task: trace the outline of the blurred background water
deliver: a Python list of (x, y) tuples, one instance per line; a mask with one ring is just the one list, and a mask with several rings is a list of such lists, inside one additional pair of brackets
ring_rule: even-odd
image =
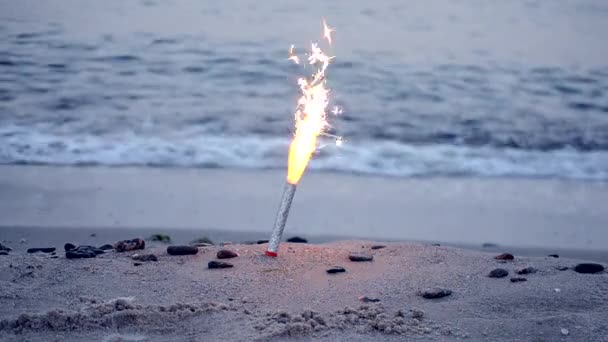
[(336, 29), (330, 53), (337, 57), (327, 76), (334, 104), (343, 108), (343, 114), (331, 118), (335, 133), (345, 136), (346, 143), (338, 149), (328, 141), (310, 165), (311, 169), (393, 176), (547, 177), (608, 181), (608, 46), (605, 35), (608, 30), (608, 2), (600, 0), (514, 1), (448, 0), (414, 1), (304, 1), (51, 0), (0, 0), (0, 164), (98, 165), (135, 165), (177, 167), (284, 168), (298, 91), (296, 79), (309, 71), (286, 60), (289, 44), (295, 44), (298, 53), (304, 53), (312, 40), (320, 40), (322, 16)]

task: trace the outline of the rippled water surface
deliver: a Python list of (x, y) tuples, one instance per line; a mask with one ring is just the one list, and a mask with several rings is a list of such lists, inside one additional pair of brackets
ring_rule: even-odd
[(310, 168), (394, 176), (431, 175), (549, 177), (608, 181), (608, 46), (604, 39), (608, 28), (608, 1), (511, 1), (503, 3), (471, 0), (449, 1), (242, 1), (62, 1), (0, 0), (0, 163), (89, 164), (215, 167), (284, 168), (297, 92), (296, 79), (308, 71), (285, 60), (290, 43), (303, 53), (312, 40), (320, 39), (320, 17), (325, 17), (336, 30), (331, 53), (338, 56), (329, 70), (329, 85), (333, 90), (333, 104), (343, 108), (343, 114), (331, 118), (335, 132), (347, 138), (342, 148), (323, 145)]

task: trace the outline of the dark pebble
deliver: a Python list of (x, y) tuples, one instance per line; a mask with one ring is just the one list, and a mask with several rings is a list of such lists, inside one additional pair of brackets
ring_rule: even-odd
[(375, 245), (371, 246), (371, 248), (372, 250), (376, 250), (386, 248), (386, 246), (384, 245)]
[(105, 244), (101, 246), (98, 248), (105, 251), (106, 250), (111, 250), (115, 248), (110, 244)]
[(66, 258), (69, 259), (91, 258), (97, 257), (94, 251), (90, 251), (84, 250), (80, 251), (76, 250), (73, 250), (66, 252)]
[(362, 262), (371, 261), (373, 260), (373, 256), (369, 254), (361, 253), (350, 253), (349, 255), (349, 259), (354, 262)]
[(559, 255), (557, 254), (549, 254), (548, 257), (559, 258)]
[(92, 233), (91, 232), (90, 237), (96, 237), (96, 233)]
[(505, 277), (509, 274), (507, 270), (501, 268), (497, 268), (493, 270), (488, 274), (488, 277), (495, 278), (501, 278)]
[(514, 258), (514, 256), (512, 254), (508, 253), (504, 253), (499, 255), (498, 255), (494, 257), (496, 260), (513, 260)]
[(498, 245), (494, 243), (483, 243), (482, 246), (484, 248), (493, 248), (498, 247)]
[(77, 247), (73, 244), (71, 243), (67, 243), (64, 245), (64, 249), (66, 252), (72, 250), (76, 248)]
[(602, 265), (594, 263), (582, 263), (577, 265), (576, 265), (574, 269), (577, 273), (590, 274), (601, 272), (605, 269)]
[(225, 259), (234, 258), (240, 256), (235, 252), (230, 250), (222, 249), (217, 252), (217, 258), (220, 259)]
[(194, 246), (171, 246), (167, 247), (167, 253), (170, 255), (193, 255), (198, 253), (198, 247)]
[(438, 243), (433, 243), (432, 246), (442, 246)]
[(537, 272), (537, 269), (533, 267), (528, 267), (521, 269), (516, 272), (517, 274), (522, 275), (529, 274), (533, 274)]
[(346, 272), (345, 268), (339, 266), (335, 266), (331, 268), (326, 270), (326, 272), (330, 274), (341, 273)]
[(297, 236), (295, 236), (288, 239), (287, 238), (287, 242), (294, 243), (308, 243), (308, 240), (304, 238)]
[(123, 252), (144, 249), (145, 247), (145, 241), (139, 238), (134, 238), (136, 239), (127, 240), (123, 240), (116, 243), (115, 242), (114, 249), (118, 252)]
[(75, 248), (76, 251), (81, 251), (92, 252), (96, 254), (97, 255), (106, 253), (102, 250), (93, 246), (86, 245), (82, 245)]
[(257, 240), (256, 243), (259, 244), (264, 244), (269, 242), (269, 240)]
[(227, 262), (215, 261), (210, 261), (208, 264), (208, 268), (211, 269), (233, 268), (233, 264)]
[(132, 265), (136, 266), (140, 266), (143, 264), (140, 262), (136, 262)]
[(53, 252), (57, 249), (53, 247), (51, 248), (29, 248), (27, 251), (27, 253), (38, 253), (36, 252), (49, 253)]
[(158, 260), (157, 256), (153, 254), (135, 254), (137, 255), (133, 255), (132, 258), (133, 260), (146, 262), (150, 261), (157, 262)]
[(569, 267), (565, 266), (556, 266), (555, 269), (560, 271), (564, 271), (569, 269)]
[(4, 250), (0, 250), (0, 255), (7, 255), (10, 253), (8, 251)]
[(359, 300), (366, 303), (373, 302), (380, 302), (380, 299), (378, 298), (370, 297), (366, 296), (363, 296), (359, 297)]
[(514, 277), (509, 280), (514, 283), (517, 282), (523, 282), (527, 281), (527, 279), (522, 277)]
[(436, 299), (448, 296), (452, 294), (452, 291), (447, 289), (437, 288), (431, 288), (420, 292), (419, 295), (426, 299)]
[(1, 243), (0, 244), (0, 251), (4, 251), (9, 252), (12, 250), (10, 247), (6, 246)]

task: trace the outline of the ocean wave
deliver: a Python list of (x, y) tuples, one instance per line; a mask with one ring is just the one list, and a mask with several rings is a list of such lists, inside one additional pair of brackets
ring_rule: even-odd
[[(285, 167), (289, 137), (187, 135), (176, 137), (141, 136), (129, 134), (111, 136), (46, 134), (25, 129), (0, 127), (0, 164), (86, 165), (176, 167), (271, 169)], [(314, 170), (396, 177), (451, 176), (559, 178), (564, 179), (604, 181), (608, 180), (608, 151), (581, 151), (567, 148), (549, 151), (540, 151), (505, 148), (461, 146), (445, 144), (412, 145), (392, 141), (364, 140), (352, 140), (339, 147), (328, 143), (319, 149), (309, 167)]]

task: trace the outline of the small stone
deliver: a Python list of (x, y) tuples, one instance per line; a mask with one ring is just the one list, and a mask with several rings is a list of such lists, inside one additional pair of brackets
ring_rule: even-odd
[(73, 244), (71, 243), (67, 243), (64, 245), (64, 249), (66, 252), (72, 250), (76, 248), (77, 247)]
[(36, 253), (40, 252), (45, 253), (50, 253), (56, 250), (56, 248), (52, 247), (48, 248), (29, 248), (27, 251), (27, 253)]
[(569, 269), (569, 267), (565, 266), (556, 266), (555, 269), (560, 271), (564, 271)]
[(135, 266), (140, 266), (143, 264), (140, 262), (136, 262), (132, 264)]
[(203, 236), (205, 237), (198, 238), (192, 241), (191, 242), (190, 244), (192, 245), (205, 243), (206, 244), (214, 245), (213, 241), (209, 239), (210, 238)]
[(171, 242), (171, 238), (169, 235), (163, 234), (152, 234), (147, 240), (160, 242), (166, 243), (170, 243)]
[(384, 245), (372, 245), (371, 248), (372, 250), (376, 250), (386, 248), (386, 246)]
[(574, 269), (576, 273), (591, 274), (596, 273), (604, 271), (605, 267), (600, 264), (594, 263), (583, 263), (576, 265)]
[(433, 243), (432, 246), (442, 246), (438, 243)]
[(360, 298), (359, 296), (359, 300), (365, 303), (374, 302), (380, 302), (380, 299), (378, 298), (365, 296), (361, 296)]
[(415, 309), (415, 308), (410, 310), (411, 314), (411, 317), (415, 319), (422, 319), (424, 316), (425, 312), (419, 309)]
[(297, 236), (295, 236), (288, 239), (287, 238), (287, 242), (294, 243), (308, 243), (308, 240), (304, 238)]
[(514, 256), (512, 254), (508, 253), (503, 253), (493, 257), (497, 260), (513, 260), (514, 258)]
[(562, 328), (561, 331), (562, 335), (569, 335), (569, 330), (564, 328)]
[(427, 299), (436, 299), (448, 296), (452, 294), (452, 291), (447, 289), (436, 287), (437, 288), (432, 288), (421, 291), (418, 294), (424, 298)]
[(98, 248), (101, 250), (111, 250), (115, 248), (110, 244), (105, 244), (101, 246)]
[(0, 251), (4, 251), (9, 252), (12, 250), (10, 247), (6, 246), (1, 243), (0, 244)]
[(548, 257), (557, 258), (559, 258), (559, 255), (557, 254), (549, 254)]
[(345, 268), (339, 266), (335, 266), (325, 271), (329, 274), (341, 273), (346, 272)]
[(497, 268), (493, 270), (488, 274), (488, 277), (493, 278), (501, 278), (505, 277), (510, 273), (506, 270), (501, 268)]
[(523, 277), (513, 277), (509, 280), (514, 283), (519, 282), (523, 282), (527, 281), (527, 279)]
[(7, 255), (10, 253), (8, 251), (4, 250), (0, 250), (0, 255)]
[(482, 246), (484, 248), (493, 248), (498, 247), (498, 245), (494, 243), (483, 243)]
[(269, 242), (269, 240), (257, 240), (256, 243), (259, 244), (264, 244)]
[(357, 262), (364, 262), (371, 261), (373, 260), (373, 256), (370, 254), (363, 253), (359, 253), (353, 252), (354, 253), (350, 253), (349, 256), (350, 261)]
[(232, 268), (233, 266), (233, 264), (227, 262), (215, 261), (212, 261), (208, 262), (208, 268), (211, 269), (215, 269)]
[(20, 239), (20, 243), (23, 244), (27, 243), (27, 240), (25, 238), (21, 238), (23, 239)]
[(167, 247), (167, 253), (170, 255), (193, 255), (198, 253), (198, 247), (194, 246), (171, 246)]
[(94, 251), (84, 250), (78, 250), (77, 249), (66, 252), (66, 258), (69, 259), (94, 258), (96, 255)]
[(145, 247), (145, 241), (139, 238), (134, 238), (136, 239), (127, 240), (123, 240), (118, 242), (114, 245), (114, 249), (118, 252), (123, 252), (137, 250), (146, 248)]
[(91, 232), (90, 237), (96, 237), (97, 236), (96, 233), (92, 233)]
[(537, 272), (537, 269), (533, 267), (528, 267), (521, 269), (516, 272), (517, 274), (522, 275), (529, 274), (533, 274)]
[(231, 250), (223, 249), (218, 251), (216, 256), (217, 256), (218, 259), (225, 259), (234, 258), (239, 256), (239, 254)]
[(157, 256), (153, 254), (136, 254), (132, 256), (132, 258), (133, 260), (146, 262), (150, 261), (157, 262), (158, 260)]

